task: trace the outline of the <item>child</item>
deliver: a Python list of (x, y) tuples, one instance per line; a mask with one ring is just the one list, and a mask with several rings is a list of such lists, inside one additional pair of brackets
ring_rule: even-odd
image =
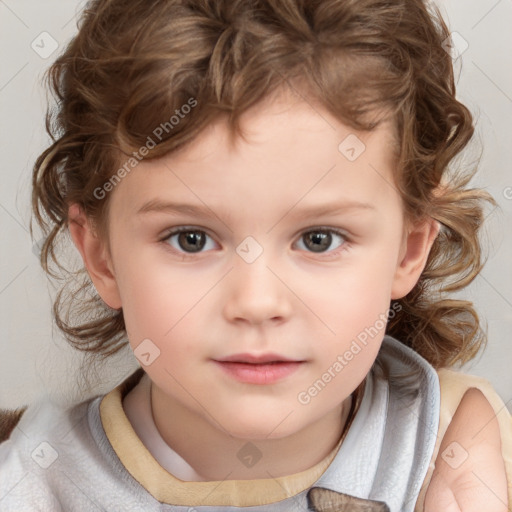
[(42, 253), (42, 265), (52, 276), (51, 260), (63, 269), (57, 252), (59, 237), (68, 230), (87, 270), (83, 288), (98, 292), (89, 303), (77, 295), (58, 294), (54, 309), (57, 324), (76, 348), (100, 358), (110, 356), (129, 343), (142, 367), (112, 391), (64, 410), (48, 402), (28, 407), (9, 439), (0, 445), (0, 510), (49, 510), (288, 511), (507, 511), (512, 493), (512, 422), (504, 404), (486, 381), (448, 369), (475, 357), (483, 342), (477, 315), (468, 301), (446, 298), (446, 292), (464, 289), (481, 270), (478, 234), (486, 193), (467, 187), (469, 177), (448, 171), (448, 164), (469, 143), (473, 130), (470, 113), (455, 97), (451, 58), (442, 47), (449, 34), (441, 18), (420, 0), (321, 0), (91, 0), (84, 11), (77, 36), (50, 69), (51, 83), (59, 101), (52, 144), (36, 162), (33, 181), (34, 215), (47, 234)]

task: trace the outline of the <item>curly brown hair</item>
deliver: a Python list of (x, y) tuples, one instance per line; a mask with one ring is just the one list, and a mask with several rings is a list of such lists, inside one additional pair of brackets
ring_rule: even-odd
[[(449, 165), (471, 139), (474, 129), (470, 111), (456, 99), (452, 59), (445, 49), (450, 34), (438, 10), (420, 0), (90, 0), (80, 17), (78, 33), (47, 72), (46, 79), (57, 101), (57, 108), (47, 114), (46, 126), (53, 142), (36, 161), (33, 174), (33, 213), (45, 236), (40, 263), (51, 276), (65, 281), (54, 302), (56, 324), (76, 349), (107, 358), (127, 344), (123, 311), (109, 309), (95, 292), (85, 268), (75, 273), (61, 265), (56, 249), (60, 236), (67, 232), (69, 205), (78, 203), (101, 237), (107, 237), (109, 195), (98, 193), (126, 160), (133, 157), (150, 139), (155, 147), (143, 158), (154, 159), (186, 146), (211, 122), (225, 115), (232, 135), (243, 135), (238, 121), (241, 114), (284, 86), (306, 92), (335, 117), (356, 130), (371, 131), (383, 120), (383, 112), (393, 120), (399, 149), (395, 178), (407, 218), (417, 220), (430, 216), (440, 222), (442, 227), (429, 256), (425, 270), (414, 289), (398, 303), (397, 314), (388, 323), (387, 332), (415, 350), (437, 368), (466, 362), (475, 356), (486, 339), (471, 303), (445, 296), (465, 288), (483, 267), (478, 233), (483, 220), (484, 201), (494, 202), (483, 190), (467, 188), (473, 171), (462, 172)], [(168, 122), (186, 104), (193, 105), (176, 125)]]

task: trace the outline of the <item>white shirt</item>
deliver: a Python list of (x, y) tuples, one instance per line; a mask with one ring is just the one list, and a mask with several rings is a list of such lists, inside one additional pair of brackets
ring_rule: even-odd
[(123, 408), (134, 430), (142, 442), (161, 466), (176, 477), (184, 481), (205, 481), (205, 479), (200, 475), (177, 453), (167, 444), (161, 436), (154, 422), (151, 406), (151, 382), (147, 374), (144, 374), (140, 381), (127, 395), (123, 401)]

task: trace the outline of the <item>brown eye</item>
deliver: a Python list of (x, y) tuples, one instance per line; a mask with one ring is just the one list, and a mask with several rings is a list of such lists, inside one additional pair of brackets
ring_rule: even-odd
[[(175, 251), (183, 253), (195, 253), (204, 252), (203, 250), (207, 244), (209, 237), (204, 231), (192, 229), (177, 229), (166, 236), (162, 241), (170, 245)], [(214, 245), (213, 242), (210, 243)]]
[[(332, 230), (319, 230), (310, 231), (303, 234), (300, 240), (307, 251), (318, 253), (329, 252), (333, 252), (341, 246), (342, 246), (345, 241), (345, 237), (339, 232)], [(340, 239), (340, 243), (333, 248), (331, 248), (336, 238)]]
[(332, 241), (332, 237), (330, 233), (320, 232), (310, 232), (304, 235), (305, 245), (314, 252), (323, 252), (328, 249)]
[(187, 252), (196, 252), (201, 251), (205, 244), (205, 237), (203, 233), (196, 231), (191, 231), (189, 232), (183, 232), (179, 233), (178, 238), (178, 243), (180, 247)]

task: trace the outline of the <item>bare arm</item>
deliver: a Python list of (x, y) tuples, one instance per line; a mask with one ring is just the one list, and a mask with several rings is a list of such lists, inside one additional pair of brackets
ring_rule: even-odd
[(445, 434), (436, 460), (434, 472), (425, 497), (424, 512), (437, 512), (441, 510), (446, 512), (508, 512), (507, 483), (504, 461), (501, 450), (501, 439), (499, 425), (493, 409), (481, 391), (473, 388), (466, 392)]

